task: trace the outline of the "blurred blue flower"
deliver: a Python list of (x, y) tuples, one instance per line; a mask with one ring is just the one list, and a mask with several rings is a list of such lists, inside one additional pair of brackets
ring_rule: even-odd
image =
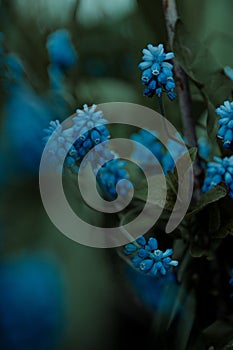
[(178, 266), (178, 261), (172, 260), (170, 256), (174, 253), (172, 249), (168, 249), (164, 252), (158, 249), (158, 244), (156, 238), (149, 238), (148, 243), (142, 235), (136, 241), (125, 246), (124, 250), (124, 254), (128, 256), (132, 254), (131, 261), (134, 267), (145, 273), (149, 275), (158, 277), (166, 275), (169, 270), (170, 272), (171, 266)]
[(12, 53), (6, 53), (3, 44), (4, 39), (4, 35), (0, 32), (0, 69), (1, 81), (3, 88), (9, 92), (11, 88), (15, 86), (15, 85), (23, 82), (25, 70), (23, 65), (20, 59), (16, 54)]
[(43, 148), (41, 144), (41, 139), (43, 135), (43, 129), (51, 118), (53, 114), (49, 105), (45, 100), (37, 96), (30, 88), (25, 85), (17, 85), (12, 87), (9, 96), (7, 97), (4, 111), (6, 117), (3, 125), (2, 136), (6, 145), (6, 150), (9, 157), (11, 156), (14, 161), (14, 170), (16, 169), (24, 171), (28, 171), (31, 173), (36, 173), (39, 168), (39, 164)]
[[(146, 155), (136, 143), (132, 154), (132, 158), (136, 160), (140, 163), (141, 168), (151, 172), (151, 174), (155, 174), (159, 172), (159, 168), (155, 166), (153, 160), (155, 156), (162, 166), (163, 170), (166, 176), (168, 171), (173, 171), (175, 166), (176, 161), (186, 152), (186, 148), (184, 148), (183, 144), (178, 141), (169, 138), (165, 148), (157, 137), (156, 132), (152, 132), (156, 135), (155, 136), (148, 131), (143, 129), (136, 134), (131, 134), (131, 139), (143, 145), (153, 153)], [(180, 136), (178, 133), (176, 136), (178, 140), (182, 138)], [(173, 151), (173, 156), (169, 153), (169, 149)]]
[(136, 293), (146, 306), (153, 310), (160, 311), (164, 315), (170, 315), (175, 303), (179, 289), (179, 286), (176, 280), (175, 273), (169, 272), (162, 278), (154, 278), (149, 275), (145, 275), (131, 268), (128, 268), (127, 273), (127, 277), (129, 281), (133, 287), (134, 292)]
[(54, 65), (62, 69), (68, 69), (72, 67), (77, 61), (77, 55), (75, 50), (72, 44), (69, 32), (65, 29), (59, 29), (49, 35), (47, 41), (47, 47), (50, 59), (51, 65)]
[(208, 141), (207, 138), (203, 137), (200, 137), (198, 140), (198, 149), (200, 157), (207, 161), (208, 160), (209, 160), (211, 153), (211, 146)]
[[(99, 185), (102, 190), (108, 194), (111, 198), (116, 199), (117, 195), (116, 188), (117, 183), (121, 180), (125, 179), (129, 179), (129, 175), (126, 169), (125, 170), (126, 162), (119, 159), (120, 158), (116, 158), (109, 161), (103, 166), (101, 167), (97, 173), (97, 180)], [(128, 182), (122, 182), (118, 184), (118, 188), (119, 192), (122, 196), (126, 195), (131, 188), (132, 190), (132, 185)]]
[(152, 97), (156, 94), (159, 98), (162, 94), (165, 90), (170, 100), (174, 100), (176, 97), (174, 90), (176, 86), (173, 76), (173, 65), (167, 61), (174, 58), (174, 52), (165, 53), (164, 50), (163, 44), (159, 44), (158, 46), (154, 46), (148, 43), (147, 48), (142, 50), (143, 54), (142, 61), (139, 65), (139, 68), (143, 71), (141, 80), (146, 87), (143, 92), (145, 96)]
[(233, 156), (229, 157), (226, 157), (222, 159), (218, 157), (214, 157), (215, 162), (209, 162), (207, 165), (206, 177), (203, 185), (202, 190), (204, 193), (208, 191), (214, 187), (221, 182), (225, 182), (227, 186), (229, 193), (228, 191), (229, 196), (233, 199)]
[(4, 59), (5, 69), (6, 67), (3, 77), (5, 81), (5, 86), (8, 90), (10, 88), (12, 83), (20, 83), (23, 81), (24, 75), (25, 72), (24, 67), (21, 61), (17, 55), (13, 53), (12, 53), (5, 55), (5, 61)]
[(1, 261), (0, 266), (0, 278), (1, 282), (0, 295), (0, 327), (1, 337), (0, 341), (1, 349), (8, 350), (50, 350), (56, 346), (61, 338), (64, 325), (64, 289), (64, 281), (63, 276), (57, 263), (48, 256), (43, 253), (38, 253), (34, 254), (27, 254), (13, 257), (9, 257)]
[(223, 140), (223, 147), (228, 149), (231, 148), (233, 149), (233, 102), (228, 101), (224, 101), (224, 105), (222, 105), (216, 109), (216, 113), (220, 116), (219, 122), (220, 128), (219, 128), (217, 136), (221, 139)]
[[(137, 160), (139, 163), (141, 168), (150, 172), (153, 174), (157, 172), (158, 171), (157, 167), (154, 166), (154, 162), (153, 161), (155, 156), (157, 158), (158, 162), (161, 162), (163, 155), (164, 150), (162, 145), (160, 141), (152, 134), (148, 131), (143, 129), (141, 129), (138, 133), (132, 134), (130, 138), (134, 141), (136, 141), (134, 144), (134, 150), (132, 154), (132, 159)], [(136, 144), (139, 143), (146, 147), (147, 149), (151, 151), (152, 154), (147, 154)]]

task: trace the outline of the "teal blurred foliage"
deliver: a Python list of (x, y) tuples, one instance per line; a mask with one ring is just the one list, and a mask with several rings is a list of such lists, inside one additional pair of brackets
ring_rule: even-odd
[[(163, 234), (165, 225), (174, 205), (177, 192), (177, 172), (167, 172), (167, 203), (156, 228), (152, 233), (156, 238), (158, 233), (161, 249), (173, 246), (174, 258), (179, 261), (179, 268), (168, 275), (167, 279), (151, 279), (131, 269), (121, 255), (112, 250), (99, 250), (80, 246), (62, 235), (50, 222), (42, 206), (38, 186), (38, 168), (43, 147), (42, 141), (43, 131), (51, 120), (64, 120), (82, 106), (114, 101), (123, 101), (141, 104), (159, 111), (157, 100), (144, 97), (141, 92), (140, 72), (137, 68), (141, 58), (141, 50), (148, 44), (157, 45), (164, 42), (166, 52), (170, 52), (161, 1), (137, 0), (40, 0), (33, 2), (22, 0), (0, 0), (0, 64), (0, 126), (0, 192), (1, 196), (0, 233), (0, 339), (1, 349), (62, 349), (66, 350), (119, 349), (123, 343), (130, 348), (155, 347), (178, 350), (231, 349), (233, 338), (233, 309), (232, 288), (229, 284), (232, 266), (233, 205), (227, 194), (226, 186), (222, 183), (202, 195), (198, 203), (193, 203), (180, 226), (170, 235)], [(176, 28), (174, 49), (175, 57), (189, 78), (193, 115), (195, 119), (202, 168), (215, 156), (230, 157), (231, 153), (216, 140), (218, 117), (214, 110), (227, 99), (232, 100), (233, 36), (232, 1), (204, 0), (189, 1), (181, 0), (176, 2), (181, 19)], [(110, 216), (96, 213), (82, 203), (76, 191), (76, 177), (65, 173), (64, 178), (74, 209), (86, 219), (92, 214), (92, 222), (116, 225), (126, 212)], [(142, 175), (128, 164), (125, 168), (136, 185), (135, 200), (126, 214), (130, 217), (143, 208), (146, 182)], [(166, 116), (182, 134), (181, 114), (178, 101), (164, 100)], [(138, 130), (117, 127), (110, 131), (112, 136), (129, 137)], [(168, 154), (167, 169), (174, 170)], [(153, 150), (160, 158), (160, 147)], [(190, 149), (190, 154), (195, 158), (196, 150)], [(57, 34), (61, 33), (62, 42), (57, 41)], [(53, 41), (53, 50), (47, 40)]]
[(44, 350), (53, 348), (59, 344), (64, 335), (65, 321), (65, 308), (64, 302), (65, 298), (64, 291), (64, 276), (61, 271), (61, 267), (49, 256), (44, 253), (31, 252), (6, 258), (1, 260), (0, 265), (0, 277), (1, 281), (0, 302), (0, 330), (1, 338), (0, 340), (1, 348), (7, 350), (19, 349), (26, 350), (36, 349)]

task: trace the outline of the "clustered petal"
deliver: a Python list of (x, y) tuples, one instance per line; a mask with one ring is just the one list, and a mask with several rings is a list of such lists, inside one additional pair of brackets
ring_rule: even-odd
[(139, 269), (140, 271), (152, 276), (157, 277), (166, 275), (173, 265), (173, 267), (178, 265), (178, 261), (174, 260), (170, 257), (173, 253), (173, 249), (168, 249), (164, 252), (158, 249), (158, 243), (156, 239), (152, 237), (147, 241), (142, 235), (134, 242), (126, 245), (124, 249), (124, 254), (131, 257), (131, 261), (135, 268)]
[(229, 193), (228, 191), (229, 196), (233, 199), (233, 156), (229, 157), (226, 157), (222, 159), (218, 157), (214, 157), (215, 162), (209, 162), (207, 165), (207, 175), (204, 182), (202, 189), (203, 192), (206, 192), (223, 181), (227, 186)]
[(147, 48), (142, 50), (143, 54), (142, 61), (139, 65), (139, 68), (143, 71), (141, 81), (146, 87), (143, 92), (145, 96), (151, 97), (155, 94), (160, 97), (165, 90), (170, 100), (174, 100), (176, 98), (176, 94), (174, 90), (176, 86), (173, 76), (173, 65), (167, 61), (174, 58), (174, 52), (165, 53), (164, 50), (163, 44), (159, 44), (158, 46), (154, 46), (148, 43)]
[[(58, 165), (57, 169), (61, 171), (63, 164), (60, 164), (60, 160), (66, 156), (65, 165), (76, 173), (77, 173), (80, 165), (85, 166), (89, 160), (94, 170), (97, 167), (100, 157), (107, 160), (112, 158), (109, 150), (108, 149), (107, 141), (111, 135), (105, 125), (108, 121), (103, 118), (103, 111), (96, 111), (96, 104), (89, 108), (85, 104), (83, 110), (78, 109), (75, 116), (73, 118), (73, 125), (67, 129), (63, 129), (59, 121), (58, 120), (50, 122), (49, 128), (45, 130), (46, 135), (43, 139), (46, 143), (53, 133), (53, 141), (50, 147), (51, 165)], [(84, 158), (92, 148), (93, 151), (82, 164)], [(97, 149), (93, 148), (98, 144), (102, 144)], [(74, 144), (72, 140), (76, 140)]]
[(232, 149), (233, 151), (233, 102), (227, 101), (225, 101), (223, 105), (222, 105), (216, 109), (216, 113), (220, 116), (219, 122), (220, 128), (219, 128), (217, 136), (223, 141), (223, 147), (228, 149)]

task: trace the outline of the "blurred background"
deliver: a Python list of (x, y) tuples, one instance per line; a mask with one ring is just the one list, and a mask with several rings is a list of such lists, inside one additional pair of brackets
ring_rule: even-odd
[[(0, 348), (4, 350), (80, 349), (118, 349), (125, 344), (131, 347), (151, 346), (155, 340), (152, 329), (163, 329), (162, 321), (153, 317), (154, 310), (167, 314), (171, 312), (172, 302), (178, 292), (176, 283), (172, 278), (165, 284), (157, 284), (139, 277), (119, 258), (114, 250), (96, 249), (82, 246), (70, 240), (56, 230), (44, 211), (40, 197), (38, 183), (38, 168), (43, 145), (42, 141), (43, 131), (51, 120), (67, 118), (85, 103), (89, 105), (114, 101), (123, 101), (141, 104), (158, 110), (156, 100), (142, 96), (141, 74), (137, 66), (141, 58), (141, 50), (149, 43), (155, 45), (167, 42), (161, 1), (137, 0), (41, 0), (33, 1), (21, 0), (0, 0), (0, 68), (1, 76), (0, 189), (1, 203), (0, 226)], [(233, 24), (232, 20), (233, 4), (231, 0), (200, 0), (192, 1), (178, 0), (178, 7), (181, 18), (190, 32), (209, 47), (223, 66), (233, 67)], [(168, 119), (182, 132), (178, 103), (165, 100)], [(194, 106), (195, 117), (201, 120), (204, 108), (197, 96)], [(183, 339), (179, 349), (187, 343), (187, 339)], [(189, 326), (184, 314), (183, 325)], [(119, 128), (117, 132), (123, 134), (127, 132)], [(204, 132), (200, 126), (199, 135), (203, 136)]]

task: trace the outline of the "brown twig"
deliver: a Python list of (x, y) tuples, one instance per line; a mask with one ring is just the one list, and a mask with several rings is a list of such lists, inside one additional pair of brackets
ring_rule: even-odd
[[(184, 135), (187, 140), (187, 143), (192, 147), (197, 147), (197, 138), (196, 133), (195, 122), (192, 111), (192, 102), (191, 98), (188, 78), (186, 74), (180, 65), (174, 60), (174, 71), (176, 79), (178, 92), (180, 109), (181, 113)], [(173, 46), (175, 34), (175, 28), (177, 21), (179, 17), (177, 11), (176, 0), (163, 0), (163, 7), (165, 18), (170, 48), (173, 49)], [(200, 185), (202, 174), (202, 170), (198, 156), (194, 164), (195, 188), (195, 192), (194, 196), (197, 201), (200, 193)]]

